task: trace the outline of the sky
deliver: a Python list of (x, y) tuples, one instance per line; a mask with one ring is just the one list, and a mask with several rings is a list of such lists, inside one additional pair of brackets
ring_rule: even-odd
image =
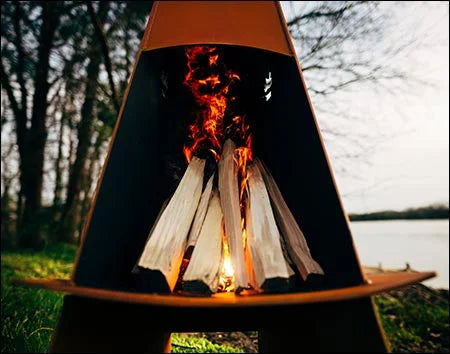
[[(402, 66), (428, 84), (416, 83), (407, 88), (393, 92), (383, 90), (375, 93), (373, 88), (362, 86), (345, 101), (352, 113), (361, 116), (374, 115), (378, 118), (368, 128), (376, 132), (380, 136), (374, 148), (364, 161), (358, 159), (346, 161), (346, 170), (354, 172), (349, 174), (333, 168), (338, 189), (341, 195), (347, 213), (362, 213), (390, 209), (398, 210), (438, 203), (448, 204), (449, 197), (449, 34), (448, 3), (438, 2), (426, 6), (422, 3), (409, 2), (402, 5), (383, 2), (383, 6), (390, 6), (393, 11), (394, 26), (391, 32), (386, 34), (381, 40), (386, 42), (395, 40), (396, 27), (400, 30), (412, 31), (423, 42), (393, 64)], [(315, 110), (319, 126), (325, 126), (325, 120), (331, 117), (318, 113), (320, 107), (314, 107), (315, 101), (312, 96), (312, 103)], [(333, 160), (333, 144), (325, 138), (325, 145), (333, 167), (338, 162)], [(289, 19), (292, 15), (288, 2), (281, 2), (285, 17)]]

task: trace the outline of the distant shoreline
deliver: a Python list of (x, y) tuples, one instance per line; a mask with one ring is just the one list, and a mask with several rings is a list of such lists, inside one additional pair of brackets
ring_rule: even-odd
[(425, 220), (430, 219), (434, 220), (439, 219), (449, 219), (449, 206), (435, 205), (434, 206), (430, 206), (418, 208), (412, 208), (405, 210), (401, 211), (397, 211), (389, 210), (367, 213), (358, 214), (354, 213), (348, 214), (350, 221), (395, 220)]

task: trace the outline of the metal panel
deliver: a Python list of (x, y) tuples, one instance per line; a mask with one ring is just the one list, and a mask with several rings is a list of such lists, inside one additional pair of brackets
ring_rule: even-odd
[(231, 44), (258, 48), (273, 51), (287, 55), (293, 55), (284, 28), (280, 25), (282, 16), (275, 1), (156, 1), (151, 13), (147, 30), (141, 45), (141, 50), (147, 50), (180, 45), (205, 44)]

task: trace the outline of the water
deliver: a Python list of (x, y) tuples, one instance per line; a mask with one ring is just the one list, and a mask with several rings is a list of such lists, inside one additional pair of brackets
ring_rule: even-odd
[(381, 221), (351, 221), (351, 228), (355, 244), (362, 264), (366, 266), (376, 266), (380, 265), (384, 268), (404, 269), (407, 262), (412, 269), (419, 271), (434, 271), (438, 273), (437, 277), (427, 280), (423, 284), (437, 288), (449, 288), (449, 220), (385, 220)]

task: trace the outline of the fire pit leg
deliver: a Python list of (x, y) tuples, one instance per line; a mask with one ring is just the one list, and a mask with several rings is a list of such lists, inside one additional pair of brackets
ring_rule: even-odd
[(387, 353), (387, 343), (377, 315), (374, 310), (373, 298), (367, 298), (337, 302), (306, 305), (291, 309), (290, 322), (286, 321), (289, 327), (279, 324), (281, 328), (272, 328), (259, 331), (259, 349), (260, 353), (285, 352), (318, 352), (331, 353), (335, 352), (344, 353)]
[(158, 330), (150, 327), (159, 321), (154, 318), (149, 318), (152, 309), (141, 306), (116, 302), (96, 300), (72, 296), (65, 296), (63, 307), (59, 320), (49, 351), (54, 353), (75, 352), (82, 353), (91, 352), (126, 352), (171, 353), (171, 333)]

